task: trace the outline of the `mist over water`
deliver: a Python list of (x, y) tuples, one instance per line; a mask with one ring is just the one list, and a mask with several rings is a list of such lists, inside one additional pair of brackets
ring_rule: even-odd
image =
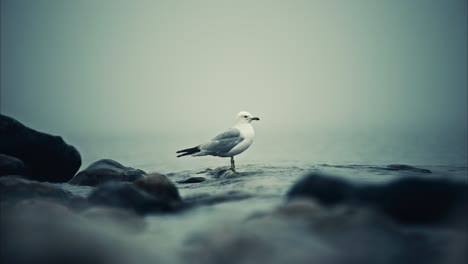
[(81, 151), (85, 166), (99, 158), (110, 157), (134, 165), (144, 164), (151, 169), (166, 165), (172, 169), (212, 164), (225, 165), (227, 160), (214, 158), (176, 159), (174, 151), (202, 143), (233, 125), (235, 114), (243, 109), (262, 118), (255, 126), (256, 138), (251, 148), (237, 158), (240, 163), (269, 163), (280, 162), (388, 164), (395, 163), (467, 165), (467, 28), (466, 1), (390, 1), (375, 3), (367, 1), (292, 1), (199, 1), (195, 2), (149, 1), (128, 2), (124, 1), (6, 1), (1, 2), (1, 88), (0, 111), (36, 129), (62, 136)]
[[(356, 164), (379, 165), (401, 163), (405, 164), (430, 165), (466, 166), (466, 148), (456, 140), (444, 140), (439, 137), (432, 138), (415, 135), (381, 135), (375, 136), (363, 134), (356, 134), (336, 133), (332, 138), (328, 135), (306, 134), (289, 138), (282, 136), (275, 137), (266, 133), (260, 124), (256, 128), (257, 135), (254, 144), (244, 153), (236, 157), (236, 161), (240, 169), (243, 165), (250, 164), (291, 165), (310, 164)], [(190, 157), (176, 158), (175, 151), (187, 147), (191, 147), (204, 140), (210, 139), (213, 135), (198, 135), (197, 140), (190, 142), (191, 136), (189, 130), (187, 135), (175, 136), (160, 135), (156, 134), (144, 136), (123, 136), (115, 138), (97, 137), (76, 138), (77, 146), (83, 157), (83, 167), (103, 157), (115, 159), (129, 165), (151, 171), (169, 172), (174, 170), (197, 169), (224, 166), (229, 166), (229, 159), (213, 157)]]

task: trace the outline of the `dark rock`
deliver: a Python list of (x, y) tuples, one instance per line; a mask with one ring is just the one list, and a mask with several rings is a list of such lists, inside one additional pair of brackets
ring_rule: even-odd
[(299, 181), (288, 191), (287, 195), (288, 199), (299, 198), (304, 197), (313, 198), (326, 205), (333, 205), (339, 203), (345, 202), (353, 197), (354, 193), (354, 187), (349, 183), (343, 180), (337, 178), (322, 174), (318, 173), (311, 173)]
[(155, 212), (169, 212), (175, 210), (173, 203), (169, 203), (166, 201), (159, 199), (136, 186), (136, 185), (130, 183), (114, 182), (110, 182), (100, 186), (96, 190), (92, 192), (88, 198), (88, 200), (91, 204), (107, 206), (128, 209), (140, 214)]
[(0, 114), (0, 153), (15, 157), (23, 161), (30, 170), (30, 178), (38, 181), (61, 182), (65, 182), (72, 178), (81, 166), (81, 157), (78, 151), (72, 146), (66, 144), (62, 138), (58, 136), (53, 136), (45, 133), (39, 132), (29, 128), (12, 118)]
[(31, 181), (17, 177), (13, 176), (5, 176), (0, 178), (0, 199), (3, 201), (17, 201), (21, 200), (38, 198), (45, 199), (51, 199), (63, 202), (69, 201), (74, 197), (71, 193), (49, 183), (44, 183), (35, 181)]
[(421, 173), (432, 173), (430, 170), (421, 168), (414, 167), (409, 165), (399, 164), (392, 164), (387, 166), (383, 169), (395, 171), (407, 171)]
[(134, 182), (134, 185), (150, 194), (156, 198), (168, 204), (174, 204), (174, 206), (181, 202), (181, 198), (178, 191), (177, 187), (164, 175), (157, 173), (152, 173), (144, 177), (140, 178)]
[(190, 178), (183, 180), (177, 181), (177, 183), (183, 184), (194, 183), (198, 183), (202, 182), (206, 180), (206, 178), (202, 177), (190, 177)]
[(468, 190), (468, 185), (463, 183), (459, 183), (443, 179), (402, 178), (384, 185), (375, 185), (363, 186), (356, 193), (360, 201), (373, 206), (395, 219), (399, 222), (409, 224), (434, 224), (446, 221), (454, 212), (458, 212), (458, 217), (461, 223), (466, 223), (467, 218), (468, 198), (467, 194)]
[(147, 174), (141, 170), (123, 166), (123, 165), (113, 160), (109, 159), (103, 159), (90, 164), (85, 170), (81, 171), (74, 177), (69, 182), (70, 184), (90, 186), (94, 186), (111, 181), (126, 182), (132, 182), (142, 177)]
[(14, 157), (8, 156), (9, 155), (0, 154), (0, 176), (11, 175), (25, 175), (27, 174), (27, 170), (25, 164), (20, 160)]
[(371, 184), (360, 186), (354, 186), (344, 180), (313, 173), (295, 184), (287, 194), (289, 200), (300, 198), (312, 198), (324, 205), (353, 204), (359, 204), (367, 207), (371, 207), (385, 214), (400, 223), (407, 224), (447, 224), (453, 226), (460, 226), (468, 220), (468, 214), (466, 210), (468, 206), (468, 185), (461, 182), (455, 182), (443, 179), (404, 178), (385, 184)]

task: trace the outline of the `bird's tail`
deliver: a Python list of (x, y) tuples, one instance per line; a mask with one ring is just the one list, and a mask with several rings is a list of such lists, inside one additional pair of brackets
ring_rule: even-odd
[(189, 155), (200, 152), (201, 151), (199, 147), (200, 146), (195, 146), (197, 147), (189, 148), (177, 151), (176, 153), (183, 153), (179, 155), (176, 157), (180, 157), (184, 156)]

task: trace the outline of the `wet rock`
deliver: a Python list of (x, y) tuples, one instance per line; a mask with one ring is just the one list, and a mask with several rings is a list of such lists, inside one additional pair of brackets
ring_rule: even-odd
[(443, 179), (403, 178), (384, 184), (370, 184), (359, 186), (355, 186), (344, 180), (316, 173), (312, 173), (296, 183), (287, 194), (289, 200), (300, 198), (312, 198), (324, 205), (358, 204), (362, 206), (371, 207), (385, 214), (400, 223), (409, 224), (441, 224), (455, 226), (459, 226), (468, 219), (468, 214), (464, 208), (468, 208), (468, 199), (466, 194), (467, 184)]
[(17, 177), (13, 176), (5, 176), (0, 178), (0, 197), (2, 201), (17, 201), (21, 200), (38, 198), (45, 199), (50, 199), (59, 201), (64, 202), (73, 200), (73, 195), (69, 192), (53, 185), (49, 183), (45, 183), (34, 181), (32, 181)]
[(239, 174), (236, 172), (234, 172), (229, 169), (224, 169), (216, 171), (213, 177), (216, 178), (230, 178), (237, 177)]
[(191, 177), (186, 179), (178, 181), (177, 182), (177, 183), (184, 184), (194, 183), (198, 183), (202, 182), (206, 180), (206, 178), (202, 177)]
[(356, 193), (359, 200), (385, 213), (394, 219), (401, 223), (410, 224), (439, 224), (450, 220), (452, 214), (456, 213), (460, 223), (464, 223), (468, 220), (466, 208), (468, 208), (467, 184), (459, 182), (455, 182), (443, 179), (402, 178), (384, 185), (370, 185), (361, 187)]
[(170, 212), (175, 210), (174, 203), (159, 199), (135, 185), (130, 183), (114, 182), (110, 182), (100, 186), (89, 195), (88, 200), (91, 204), (114, 207), (132, 210), (137, 213), (141, 214), (159, 212)]
[(121, 182), (132, 182), (146, 175), (145, 171), (124, 166), (118, 162), (110, 159), (103, 159), (90, 164), (85, 170), (81, 171), (74, 177), (69, 182), (70, 184), (90, 186), (97, 186), (97, 185), (112, 181)]
[(383, 169), (395, 171), (407, 171), (421, 173), (432, 173), (430, 170), (421, 168), (414, 167), (409, 165), (399, 164), (392, 164), (387, 166)]
[(81, 165), (81, 157), (76, 148), (65, 143), (61, 137), (39, 132), (29, 128), (12, 118), (0, 114), (0, 153), (15, 157), (23, 161), (26, 166), (30, 171), (30, 178), (38, 181), (61, 182), (65, 182), (72, 178), (78, 170)]
[(27, 174), (27, 170), (25, 164), (20, 160), (14, 157), (8, 156), (9, 155), (0, 154), (0, 176), (11, 175), (25, 175)]
[(239, 176), (239, 173), (231, 171), (230, 168), (226, 167), (217, 167), (219, 168), (211, 169), (207, 169), (198, 173), (199, 174), (206, 174), (214, 178), (230, 178)]
[(299, 181), (288, 191), (287, 195), (288, 199), (292, 199), (306, 197), (317, 199), (317, 200), (326, 205), (336, 205), (334, 204), (345, 202), (353, 198), (355, 189), (351, 184), (341, 179), (331, 176), (319, 173), (311, 173)]
[(157, 173), (152, 173), (148, 175), (135, 181), (134, 185), (150, 194), (151, 195), (161, 201), (168, 204), (172, 204), (176, 206), (181, 202), (181, 198), (178, 191), (177, 187), (164, 175)]

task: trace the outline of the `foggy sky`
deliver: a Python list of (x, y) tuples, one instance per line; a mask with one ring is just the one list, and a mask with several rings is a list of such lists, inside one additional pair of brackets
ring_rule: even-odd
[(65, 136), (82, 135), (153, 134), (170, 135), (184, 147), (204, 138), (208, 139), (232, 125), (236, 113), (244, 109), (263, 119), (256, 125), (258, 137), (271, 140), (293, 136), (328, 135), (331, 143), (337, 131), (376, 137), (386, 133), (390, 136), (406, 132), (435, 140), (448, 140), (458, 142), (461, 150), (466, 146), (467, 114), (467, 2), (463, 0), (443, 1), (213, 1), (47, 1), (1, 0), (1, 86), (0, 111), (36, 129)]

